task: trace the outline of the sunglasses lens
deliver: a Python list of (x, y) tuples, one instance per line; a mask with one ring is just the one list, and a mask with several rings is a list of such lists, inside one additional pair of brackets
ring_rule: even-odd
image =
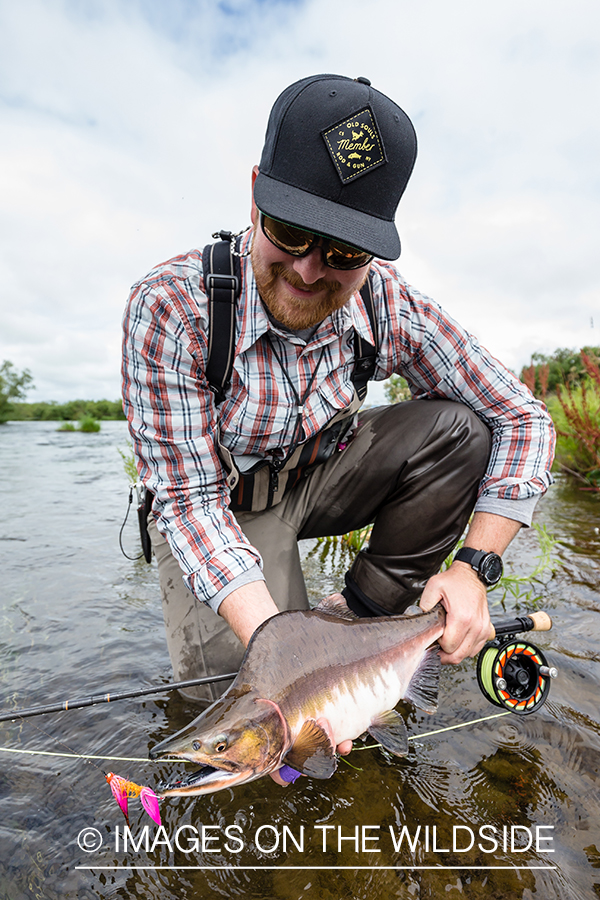
[(292, 255), (304, 255), (315, 241), (315, 236), (304, 230), (288, 224), (281, 222), (263, 214), (261, 218), (262, 222), (262, 227), (265, 234), (274, 245)]
[(369, 263), (373, 257), (369, 254), (351, 246), (338, 241), (322, 238), (316, 234), (286, 223), (281, 222), (261, 212), (260, 220), (263, 232), (270, 241), (278, 248), (294, 256), (305, 256), (316, 243), (321, 245), (325, 256), (326, 264), (332, 268), (343, 270), (349, 270), (359, 268)]
[(348, 245), (332, 241), (329, 243), (326, 257), (327, 263), (330, 267), (340, 269), (352, 269), (359, 268), (369, 263), (373, 256)]

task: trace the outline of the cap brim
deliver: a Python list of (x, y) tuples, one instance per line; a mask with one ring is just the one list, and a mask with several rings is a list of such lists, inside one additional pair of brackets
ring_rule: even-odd
[(259, 172), (254, 185), (254, 200), (259, 209), (266, 214), (285, 222), (331, 237), (386, 260), (398, 259), (401, 251), (400, 241), (394, 223), (364, 213), (349, 207), (315, 195), (274, 179)]

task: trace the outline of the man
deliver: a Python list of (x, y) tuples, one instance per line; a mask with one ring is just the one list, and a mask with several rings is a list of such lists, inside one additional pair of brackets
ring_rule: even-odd
[[(236, 300), (232, 380), (219, 404), (206, 375), (210, 322), (201, 251), (193, 251), (159, 266), (133, 288), (124, 322), (124, 400), (141, 478), (155, 497), (148, 525), (159, 569), (168, 642), (176, 679), (234, 671), (256, 626), (279, 610), (308, 606), (296, 541), (375, 524), (369, 546), (359, 553), (346, 578), (344, 597), (358, 616), (398, 613), (418, 599), (425, 610), (442, 601), (448, 620), (441, 642), (443, 662), (455, 663), (479, 651), (491, 631), (485, 589), (501, 577), (501, 555), (521, 526), (530, 524), (535, 503), (551, 481), (553, 430), (547, 413), (522, 384), (433, 302), (409, 287), (389, 261), (399, 257), (400, 245), (393, 218), (416, 159), (416, 138), (406, 113), (362, 78), (322, 75), (298, 81), (284, 91), (271, 111), (261, 163), (253, 172), (252, 230), (236, 242), (241, 282)], [(361, 367), (379, 381), (396, 372), (408, 378), (413, 401), (354, 414)], [(440, 565), (461, 536), (474, 508), (464, 550), (449, 569), (439, 574)], [(249, 509), (246, 488), (266, 477), (267, 494)], [(293, 466), (293, 454), (308, 448), (314, 455), (307, 466)], [(319, 462), (318, 441), (325, 434), (331, 453)], [(370, 362), (358, 357), (357, 347), (376, 347)], [(207, 687), (195, 695), (210, 701), (221, 691)]]

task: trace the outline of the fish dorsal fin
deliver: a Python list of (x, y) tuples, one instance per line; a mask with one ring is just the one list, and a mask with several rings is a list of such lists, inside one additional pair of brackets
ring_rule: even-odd
[(428, 649), (413, 675), (403, 698), (413, 703), (417, 707), (430, 714), (437, 710), (438, 700), (439, 679), (441, 666), (438, 643)]
[(402, 756), (408, 754), (408, 739), (406, 727), (403, 719), (397, 711), (393, 710), (388, 710), (377, 716), (368, 729), (369, 734), (383, 746), (387, 750), (397, 756)]
[(355, 620), (359, 618), (353, 611), (349, 609), (344, 598), (341, 594), (334, 594), (327, 597), (323, 598), (315, 608), (318, 611), (329, 615), (348, 620)]
[(317, 778), (326, 779), (332, 776), (337, 767), (337, 758), (335, 748), (328, 734), (313, 718), (306, 720), (289, 752), (285, 755), (284, 762), (306, 775)]

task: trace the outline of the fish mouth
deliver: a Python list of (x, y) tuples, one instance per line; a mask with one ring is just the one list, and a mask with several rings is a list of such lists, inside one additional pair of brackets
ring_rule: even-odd
[(192, 773), (177, 776), (171, 780), (158, 782), (155, 791), (159, 797), (178, 796), (192, 796), (215, 791), (241, 783), (246, 780), (252, 774), (251, 770), (247, 771), (242, 770), (232, 771), (205, 764)]

